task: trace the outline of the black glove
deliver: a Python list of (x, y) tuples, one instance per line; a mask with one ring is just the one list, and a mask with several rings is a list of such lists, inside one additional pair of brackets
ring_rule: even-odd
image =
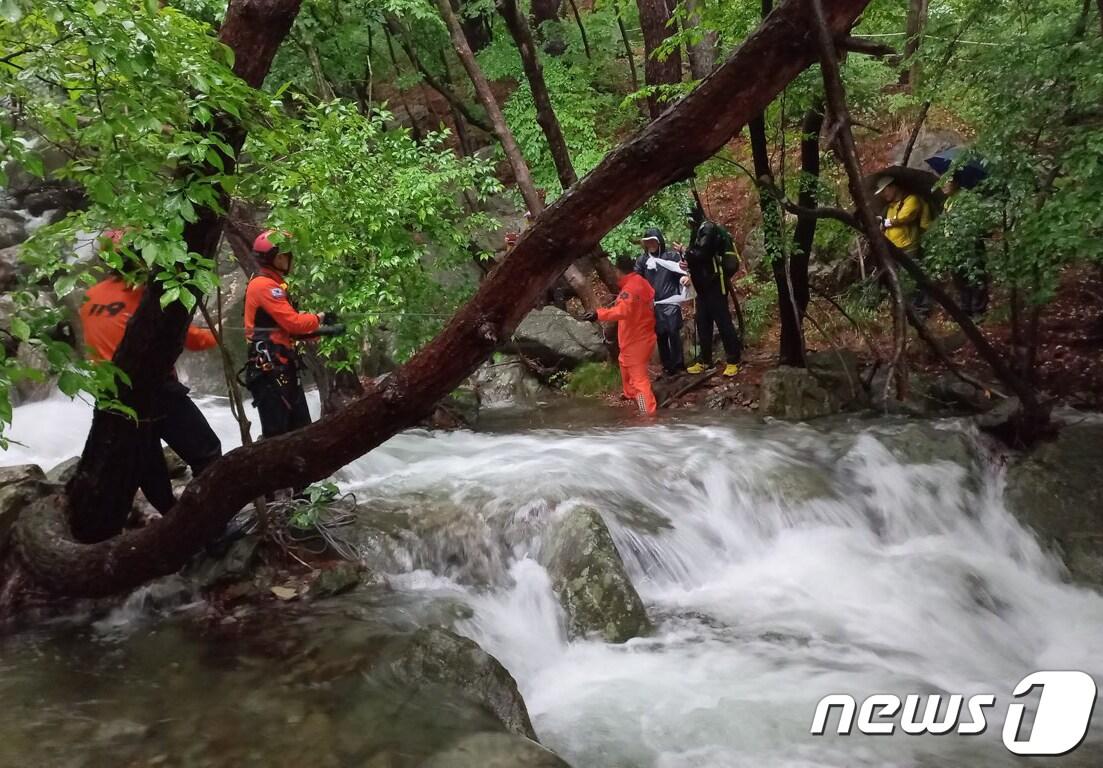
[(340, 321), (338, 313), (335, 311), (324, 311), (324, 319), (325, 325), (334, 326), (339, 325)]
[(579, 317), (579, 320), (585, 322), (597, 322), (597, 313), (594, 311), (588, 311)]
[(343, 323), (328, 324), (320, 326), (312, 335), (319, 336), (337, 336), (345, 334), (346, 328)]

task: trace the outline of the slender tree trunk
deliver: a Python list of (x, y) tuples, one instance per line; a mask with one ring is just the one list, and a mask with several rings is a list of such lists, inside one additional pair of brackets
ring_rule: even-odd
[(414, 68), (420, 73), (427, 84), (447, 100), (450, 105), (459, 111), (470, 124), (489, 134), (493, 134), (494, 130), (491, 124), (474, 113), (468, 104), (442, 82), (425, 66), (408, 37), (398, 17), (390, 13), (385, 13), (385, 20), (391, 34), (400, 44)]
[[(454, 104), (449, 103), (450, 111), (455, 127), (461, 155), (469, 157), (474, 154), (475, 148), (468, 132), (461, 113)], [(449, 90), (454, 90), (454, 84), (446, 50), (442, 48), (438, 51), (443, 73), (443, 79)]]
[[(804, 345), (799, 312), (794, 305), (794, 298), (790, 289), (791, 279), (787, 267), (791, 262), (786, 257), (782, 229), (782, 212), (776, 197), (764, 188), (759, 189), (759, 200), (762, 218), (763, 241), (766, 257), (770, 263), (778, 296), (779, 317), (781, 325), (779, 352), (779, 365), (804, 367)], [(749, 123), (749, 131), (755, 175), (758, 182), (768, 188), (774, 187), (774, 178), (770, 162), (764, 115), (758, 115)]]
[(919, 49), (927, 19), (929, 0), (909, 0), (909, 6), (906, 23), (906, 40), (904, 50), (904, 60), (910, 64), (910, 68), (901, 74), (901, 83), (910, 84), (913, 90), (918, 87), (920, 76), (920, 65), (914, 58)]
[[(437, 6), (449, 30), (455, 49), (469, 76), (482, 103), (490, 118), (495, 134), (501, 143), (529, 211), (535, 217), (543, 210), (544, 204), (538, 192), (523, 154), (507, 124), (488, 82), (465, 39), (449, 0), (437, 0)], [(590, 283), (578, 268), (572, 265), (563, 273), (566, 280), (587, 310), (597, 309), (598, 303)]]
[[(657, 49), (678, 30), (671, 24), (672, 14), (667, 0), (637, 0), (641, 25), (644, 38), (646, 59), (645, 66), (645, 80), (647, 85), (653, 87), (681, 83), (682, 75), (680, 51), (676, 48), (662, 61), (656, 54)], [(657, 95), (653, 95), (648, 99), (649, 109), (652, 119), (656, 118), (665, 108), (664, 103)]]
[(303, 42), (302, 47), (307, 56), (315, 82), (316, 91), (319, 99), (325, 102), (333, 101), (335, 97), (335, 93), (332, 85), (324, 73), (316, 47), (309, 43)]
[[(703, 32), (701, 40), (688, 46), (687, 52), (689, 58), (692, 77), (699, 80), (707, 76), (716, 66), (718, 34), (710, 29)], [(701, 0), (686, 0), (687, 14), (685, 24), (688, 29), (697, 29), (700, 25), (700, 19), (698, 9)]]
[[(409, 105), (405, 92), (399, 90), (399, 101), (405, 112), (410, 123), (411, 133), (415, 141), (419, 143), (423, 141), (425, 134), (422, 130), (412, 110)], [(396, 88), (401, 71), (394, 47), (392, 34), (388, 26), (384, 23), (383, 28), (389, 55), (395, 75)]]
[(592, 59), (592, 54), (586, 30), (575, 0), (568, 0), (570, 6), (577, 25), (580, 32), (581, 39), (587, 59)]
[[(806, 112), (802, 121), (801, 152), (801, 173), (798, 200), (798, 205), (803, 209), (814, 209), (817, 204), (817, 192), (820, 169), (820, 137), (824, 120), (824, 105), (821, 99)], [(790, 264), (790, 272), (796, 315), (795, 320), (804, 318), (810, 301), (808, 270), (818, 218), (808, 215), (798, 215), (794, 233), (794, 246)], [(803, 353), (803, 329), (799, 326), (800, 339), (782, 339), (782, 348), (792, 352), (799, 348)]]
[[(779, 316), (781, 327), (779, 346), (779, 365), (805, 367), (805, 351), (802, 324), (802, 313), (790, 288), (796, 283), (791, 274), (792, 261), (786, 257), (782, 228), (782, 211), (777, 198), (760, 186), (759, 199), (762, 218), (764, 251), (770, 263), (778, 295)], [(759, 184), (771, 188), (775, 185), (774, 177), (769, 157), (769, 149), (765, 121), (765, 112), (755, 117), (749, 124), (749, 131), (755, 176)], [(761, 13), (764, 20), (772, 11), (772, 0), (762, 0)], [(807, 287), (806, 275), (802, 286)]]
[[(233, 513), (276, 487), (296, 486), (320, 480), (423, 418), (508, 337), (553, 280), (570, 263), (572, 250), (591, 251), (605, 234), (660, 189), (687, 174), (723, 147), (751, 117), (761, 113), (782, 88), (811, 63), (813, 46), (805, 2), (790, 0), (744, 42), (731, 58), (691, 94), (612, 153), (572, 191), (543, 213), (440, 335), (385, 381), (372, 386), (338, 418), (324, 419), (299, 431), (229, 452), (189, 484), (173, 514), (146, 527), (97, 544), (83, 545), (72, 541), (60, 516), (66, 498), (52, 495), (24, 512), (14, 529), (0, 603), (0, 611), (12, 611), (20, 594), (9, 586), (27, 580), (59, 596), (104, 596), (131, 589), (150, 579), (177, 571), (196, 551), (220, 534)], [(833, 35), (847, 31), (866, 4), (865, 0), (835, 0), (828, 19)]]
[(638, 75), (634, 54), (626, 26), (623, 19), (623, 15), (620, 2), (622, 0), (614, 0), (614, 9), (617, 23), (620, 35), (629, 67), (634, 91), (638, 91), (641, 86)]
[[(98, 541), (118, 533), (136, 494), (143, 449), (141, 426), (129, 417), (97, 409), (75, 476), (67, 487), (69, 526), (79, 541)], [(139, 422), (152, 418), (156, 394), (166, 381), (182, 349), (191, 314), (179, 301), (160, 308), (161, 284), (151, 277), (144, 295), (112, 360), (129, 378), (131, 386), (120, 386), (120, 400), (135, 410)], [(234, 73), (255, 89), (260, 87), (283, 40), (287, 37), (300, 6), (300, 0), (230, 0), (218, 39), (235, 52)], [(198, 208), (196, 221), (185, 226), (184, 237), (188, 250), (213, 259), (219, 243), (228, 198), (224, 193), (219, 208)], [(224, 116), (214, 126), (234, 152), (221, 158), (225, 174), (232, 174), (246, 132)], [(204, 171), (212, 174), (221, 170), (210, 166)]]
[[(499, 0), (498, 8), (517, 46), (536, 106), (537, 120), (547, 140), (561, 186), (564, 191), (574, 186), (578, 180), (573, 163), (547, 88), (532, 32), (524, 15), (514, 0)], [(608, 258), (602, 253), (594, 253), (592, 263), (602, 281), (611, 293), (619, 292), (618, 278)]]

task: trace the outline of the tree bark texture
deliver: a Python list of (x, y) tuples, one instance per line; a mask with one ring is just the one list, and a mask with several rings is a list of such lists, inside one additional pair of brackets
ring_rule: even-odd
[[(130, 386), (120, 386), (120, 400), (135, 410), (139, 423), (125, 415), (97, 410), (75, 475), (67, 487), (69, 523), (78, 540), (93, 542), (112, 536), (121, 529), (138, 487), (138, 471), (142, 450), (140, 422), (151, 418), (155, 393), (170, 374), (181, 351), (192, 314), (178, 301), (160, 308), (161, 284), (152, 277), (112, 361), (129, 377)], [(278, 49), (288, 34), (300, 7), (300, 0), (231, 0), (218, 38), (235, 52), (234, 73), (256, 89), (262, 84)], [(196, 221), (185, 226), (184, 235), (188, 250), (213, 259), (224, 227), (222, 214), (212, 208), (198, 208)], [(225, 174), (233, 173), (237, 153), (245, 141), (245, 131), (225, 115), (218, 118), (215, 127), (234, 152), (221, 158)], [(230, 201), (224, 192), (220, 207), (224, 211)], [(205, 174), (223, 170), (207, 167)]]
[[(672, 14), (669, 0), (637, 0), (640, 20), (644, 38), (646, 59), (645, 66), (645, 81), (648, 86), (674, 85), (682, 81), (682, 68), (680, 50), (676, 48), (662, 61), (656, 55), (656, 51), (666, 40), (677, 32), (676, 27), (671, 24)], [(663, 112), (665, 105), (657, 95), (652, 95), (648, 101), (649, 109), (652, 119), (656, 118)]]
[(919, 49), (928, 14), (929, 0), (909, 0), (909, 7), (906, 20), (906, 37), (904, 51), (904, 57), (910, 68), (902, 74), (902, 82), (910, 84), (913, 89), (919, 85), (920, 69), (919, 63), (914, 58)]
[[(229, 452), (188, 485), (172, 513), (149, 526), (91, 545), (72, 541), (59, 509), (65, 497), (49, 497), (28, 508), (15, 527), (12, 540), (18, 557), (38, 584), (62, 595), (96, 597), (131, 589), (153, 578), (175, 572), (200, 548), (218, 536), (235, 512), (276, 487), (298, 486), (321, 480), (429, 414), (439, 400), (453, 390), (507, 338), (577, 251), (590, 252), (604, 235), (661, 188), (681, 178), (724, 146), (749, 120), (763, 111), (781, 89), (813, 61), (815, 32), (809, 21), (807, 0), (788, 0), (692, 93), (607, 156), (598, 167), (539, 216), (516, 245), (434, 340), (384, 381), (367, 386), (365, 394), (336, 417), (324, 419), (296, 432)], [(833, 35), (848, 31), (868, 0), (835, 0), (827, 16)]]
[[(812, 210), (817, 206), (817, 192), (820, 169), (820, 137), (824, 121), (824, 105), (822, 99), (805, 113), (802, 121), (801, 154), (801, 173), (799, 185), (798, 204), (801, 209)], [(794, 246), (790, 261), (790, 283), (792, 287), (792, 302), (795, 306), (799, 318), (804, 319), (810, 299), (808, 270), (818, 218), (809, 214), (798, 215), (794, 233)], [(799, 338), (787, 338), (782, 330), (781, 348), (790, 354), (803, 351), (802, 332)]]
[[(702, 79), (710, 73), (716, 66), (718, 36), (716, 32), (711, 30), (703, 30), (701, 40), (689, 45), (687, 50), (690, 66), (691, 74), (694, 79)], [(695, 29), (700, 27), (700, 19), (698, 10), (699, 0), (686, 0), (687, 14), (685, 23), (687, 28)]]

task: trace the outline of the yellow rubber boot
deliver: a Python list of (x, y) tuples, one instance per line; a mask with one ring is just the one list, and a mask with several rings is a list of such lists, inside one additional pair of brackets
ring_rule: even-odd
[(739, 368), (738, 364), (728, 363), (725, 368), (722, 375), (726, 377), (732, 377), (736, 376), (739, 372)]
[(686, 369), (687, 373), (692, 375), (696, 375), (704, 373), (708, 369), (704, 365), (698, 362), (690, 366)]

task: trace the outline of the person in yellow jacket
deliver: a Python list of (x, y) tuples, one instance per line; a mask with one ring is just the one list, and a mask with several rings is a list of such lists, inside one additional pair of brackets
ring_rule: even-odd
[[(877, 181), (876, 194), (888, 205), (881, 223), (885, 236), (890, 242), (914, 260), (920, 260), (922, 255), (921, 247), (923, 234), (931, 225), (931, 210), (929, 204), (919, 195), (905, 191), (890, 177), (883, 177)], [(924, 319), (931, 313), (931, 301), (924, 291), (918, 289), (912, 298), (912, 303), (917, 313)]]
[(910, 256), (918, 257), (923, 233), (930, 225), (930, 209), (927, 203), (918, 195), (906, 192), (889, 177), (884, 177), (877, 183), (877, 193), (888, 205), (882, 224), (883, 229), (887, 239)]

